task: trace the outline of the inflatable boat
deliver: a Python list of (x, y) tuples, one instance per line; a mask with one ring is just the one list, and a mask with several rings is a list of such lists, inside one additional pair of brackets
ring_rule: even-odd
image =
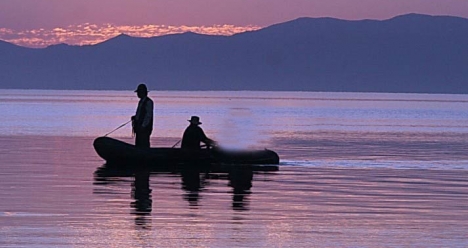
[(279, 156), (273, 151), (267, 149), (261, 150), (237, 150), (233, 151), (225, 150), (215, 147), (210, 149), (190, 150), (179, 148), (158, 147), (152, 148), (139, 148), (133, 145), (108, 137), (100, 137), (95, 139), (93, 145), (98, 155), (105, 160), (110, 165), (115, 165), (144, 164), (156, 168), (179, 167), (201, 165), (211, 168), (228, 168), (234, 166), (252, 166), (261, 170), (262, 166), (266, 170), (277, 170), (279, 166), (271, 166), (279, 164)]

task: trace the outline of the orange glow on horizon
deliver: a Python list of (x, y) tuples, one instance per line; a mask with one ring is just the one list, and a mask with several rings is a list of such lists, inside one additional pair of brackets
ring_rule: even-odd
[(117, 26), (110, 24), (97, 25), (95, 24), (85, 23), (78, 25), (72, 25), (65, 27), (58, 27), (51, 29), (39, 29), (18, 31), (5, 28), (0, 28), (0, 40), (6, 41), (21, 46), (37, 48), (45, 47), (56, 44), (65, 43), (71, 45), (93, 45), (104, 41), (123, 33), (135, 37), (150, 37), (187, 32), (191, 32), (210, 35), (222, 35), (227, 36), (248, 31), (252, 31), (260, 29), (262, 27), (253, 25), (243, 26), (239, 26), (224, 24), (225, 25), (202, 26), (192, 26), (152, 25), (145, 25), (133, 26), (127, 25), (121, 26)]

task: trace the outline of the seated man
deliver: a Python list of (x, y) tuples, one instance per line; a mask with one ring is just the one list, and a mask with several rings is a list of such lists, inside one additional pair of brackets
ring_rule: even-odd
[(202, 124), (199, 120), (199, 116), (192, 116), (190, 120), (189, 119), (190, 124), (186, 129), (184, 132), (182, 140), (181, 148), (186, 149), (197, 150), (201, 149), (200, 142), (204, 142), (207, 146), (211, 146), (215, 144), (215, 142), (207, 137), (202, 129), (199, 125)]

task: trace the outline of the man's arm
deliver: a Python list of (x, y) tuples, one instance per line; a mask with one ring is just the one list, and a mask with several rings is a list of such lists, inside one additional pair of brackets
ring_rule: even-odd
[(203, 129), (199, 128), (200, 132), (201, 139), (200, 140), (204, 143), (209, 146), (215, 145), (215, 141), (207, 137), (204, 132)]

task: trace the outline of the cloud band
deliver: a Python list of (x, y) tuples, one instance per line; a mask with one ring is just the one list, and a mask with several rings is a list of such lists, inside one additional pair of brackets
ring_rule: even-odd
[(59, 27), (52, 29), (39, 29), (18, 31), (4, 28), (0, 28), (0, 39), (20, 46), (40, 48), (55, 44), (65, 43), (72, 45), (90, 45), (102, 42), (123, 33), (136, 37), (149, 37), (188, 32), (192, 32), (211, 35), (223, 35), (227, 36), (248, 31), (252, 31), (260, 29), (262, 27), (253, 25), (243, 26), (228, 25), (198, 26), (182, 26), (160, 25), (118, 26), (110, 24), (97, 25), (95, 24), (86, 23), (78, 25), (72, 25), (65, 27)]

